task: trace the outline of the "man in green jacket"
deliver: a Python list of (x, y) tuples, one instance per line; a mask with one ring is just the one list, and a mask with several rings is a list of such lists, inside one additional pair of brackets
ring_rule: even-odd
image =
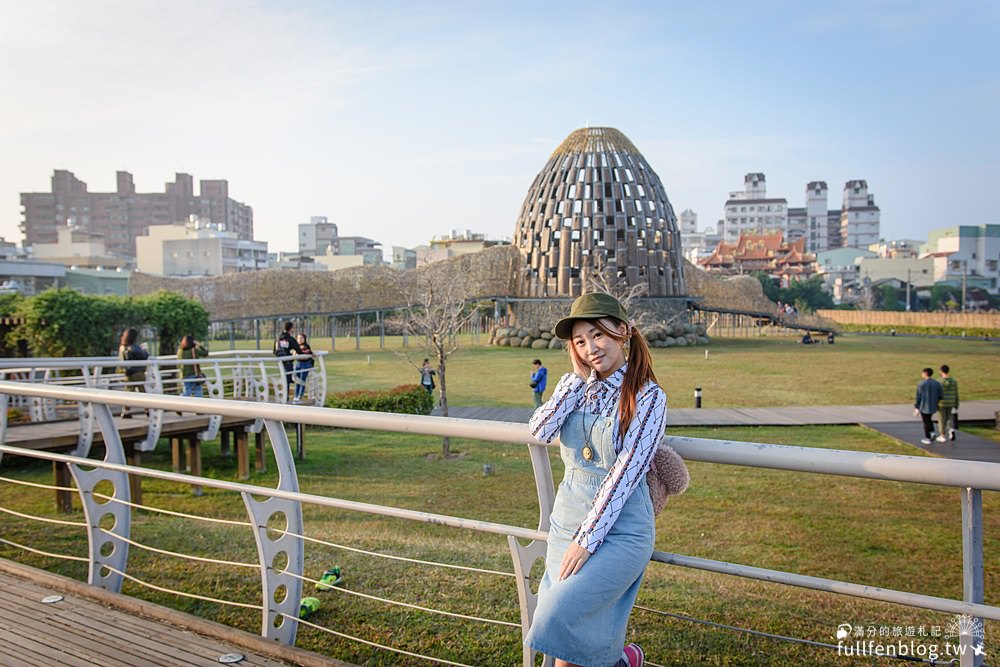
[(937, 439), (940, 442), (956, 439), (957, 415), (959, 404), (959, 393), (957, 380), (949, 376), (950, 369), (948, 365), (942, 365), (940, 369), (942, 396), (938, 404), (939, 414), (940, 434)]

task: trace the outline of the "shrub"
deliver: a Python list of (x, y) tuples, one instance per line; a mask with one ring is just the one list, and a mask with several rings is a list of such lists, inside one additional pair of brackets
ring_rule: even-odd
[(326, 406), (332, 408), (411, 414), (429, 415), (433, 409), (434, 401), (432, 395), (419, 385), (415, 384), (397, 386), (393, 389), (376, 391), (361, 390), (337, 393), (331, 395), (327, 398)]
[(912, 334), (932, 336), (962, 336), (978, 338), (989, 338), (993, 339), (1000, 338), (1000, 329), (977, 327), (954, 327), (932, 326), (898, 325), (850, 324), (842, 324), (838, 325), (845, 332), (878, 333), (888, 334), (894, 330), (899, 334)]

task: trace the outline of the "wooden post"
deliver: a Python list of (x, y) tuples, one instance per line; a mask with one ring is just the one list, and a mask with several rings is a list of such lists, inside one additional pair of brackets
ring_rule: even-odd
[(236, 442), (238, 477), (241, 480), (248, 480), (250, 477), (249, 462), (248, 439), (246, 432), (242, 430), (233, 434)]
[[(131, 502), (138, 504), (142, 504), (142, 480), (141, 476), (130, 474), (128, 478), (131, 498)], [(128, 443), (125, 445), (126, 453), (126, 461), (128, 465), (138, 467), (141, 465), (141, 453), (135, 449), (134, 443)]]
[[(201, 441), (195, 436), (188, 436), (188, 463), (191, 475), (198, 477), (202, 475)], [(192, 489), (195, 496), (200, 496), (204, 493), (201, 485), (195, 484)]]
[(225, 458), (231, 458), (231, 448), (230, 443), (232, 432), (227, 429), (222, 429), (220, 433), (220, 454)]
[[(71, 476), (67, 465), (59, 462), (53, 462), (53, 477), (55, 486), (67, 488), (71, 485)], [(72, 511), (72, 492), (67, 490), (59, 489), (56, 492), (56, 507), (58, 511), (68, 513)]]
[(184, 463), (184, 452), (181, 443), (181, 439), (177, 437), (172, 437), (170, 440), (172, 460), (172, 472), (180, 472)]
[(259, 474), (267, 471), (267, 467), (265, 455), (264, 435), (262, 431), (255, 433), (255, 446), (256, 470)]

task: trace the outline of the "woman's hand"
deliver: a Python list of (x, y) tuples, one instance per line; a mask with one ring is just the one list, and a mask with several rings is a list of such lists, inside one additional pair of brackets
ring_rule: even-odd
[(571, 542), (564, 555), (559, 574), (559, 580), (565, 580), (570, 576), (578, 573), (591, 554), (584, 548), (574, 542)]

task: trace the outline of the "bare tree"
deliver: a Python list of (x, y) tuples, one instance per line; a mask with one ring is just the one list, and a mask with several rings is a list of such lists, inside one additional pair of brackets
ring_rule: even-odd
[(647, 295), (649, 290), (647, 282), (641, 282), (630, 286), (624, 277), (617, 274), (613, 267), (607, 266), (603, 256), (599, 255), (595, 257), (595, 264), (592, 270), (583, 276), (583, 292), (604, 292), (610, 294), (619, 300), (641, 329), (652, 324), (650, 316), (642, 306), (639, 299)]
[[(400, 272), (396, 280), (397, 288), (407, 308), (395, 318), (407, 336), (425, 339), (425, 350), (436, 359), (437, 367), (440, 412), (442, 416), (448, 417), (447, 378), (447, 360), (457, 349), (457, 332), (478, 314), (475, 306), (469, 304), (473, 290), (466, 275), (461, 275), (456, 266), (444, 262), (414, 271)], [(446, 458), (450, 457), (450, 437), (443, 437), (442, 456)], [(412, 365), (417, 366), (408, 353), (404, 353)]]

